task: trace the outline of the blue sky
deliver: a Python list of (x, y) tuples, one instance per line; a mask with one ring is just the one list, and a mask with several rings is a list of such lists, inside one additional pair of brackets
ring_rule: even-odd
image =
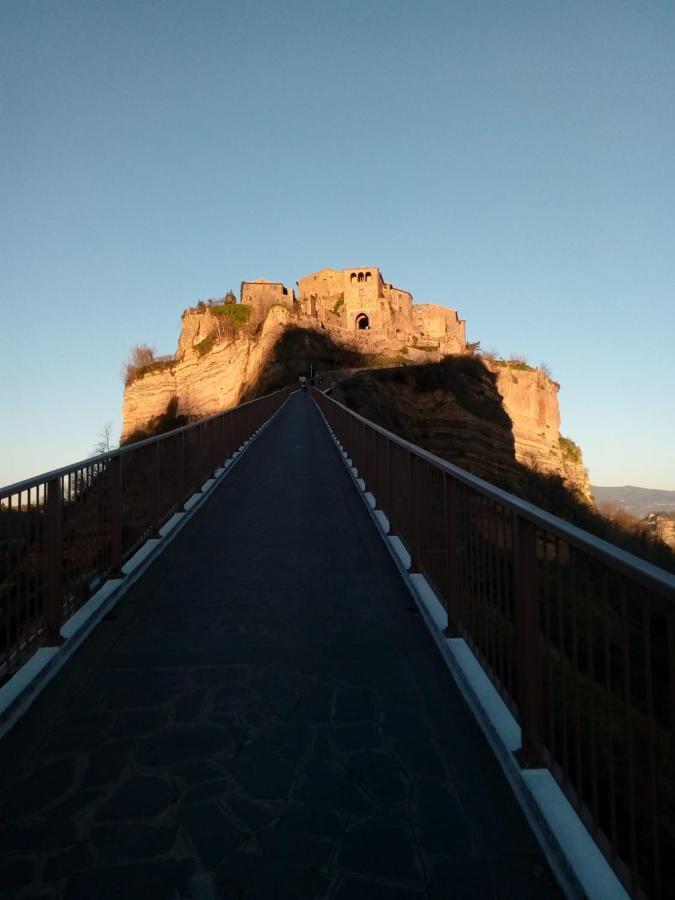
[(416, 300), (446, 303), (466, 318), (469, 338), (488, 349), (546, 362), (561, 385), (562, 431), (581, 444), (593, 482), (675, 489), (675, 4), (622, 2), (367, 2), (39, 2), (3, 0), (0, 14), (0, 484), (87, 456), (107, 419), (119, 428), (122, 394), (120, 368), (132, 344), (145, 341), (168, 353), (176, 348), (182, 309), (201, 298), (221, 296), (243, 280), (264, 277), (289, 283), (322, 266), (378, 265), (387, 279), (413, 292)]

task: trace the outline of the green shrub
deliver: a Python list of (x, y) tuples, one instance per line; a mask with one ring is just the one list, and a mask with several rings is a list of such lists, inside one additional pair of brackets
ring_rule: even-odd
[(252, 307), (249, 305), (227, 302), (220, 304), (215, 304), (210, 307), (210, 311), (214, 316), (221, 317), (227, 317), (237, 327), (241, 327), (247, 323), (251, 317)]
[(339, 315), (340, 308), (344, 305), (344, 295), (342, 292), (338, 297), (338, 298), (333, 308), (333, 314)]
[(559, 444), (563, 458), (575, 464), (581, 462), (581, 449), (574, 441), (561, 435), (559, 438)]
[(214, 347), (216, 340), (216, 335), (212, 333), (194, 346), (193, 348), (197, 353), (200, 358), (208, 354)]

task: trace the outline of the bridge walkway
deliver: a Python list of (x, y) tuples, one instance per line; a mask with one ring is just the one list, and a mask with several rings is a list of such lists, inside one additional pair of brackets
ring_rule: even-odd
[(480, 731), (457, 690), (348, 475), (309, 396), (297, 392), (146, 574), (138, 581), (0, 745), (0, 883), (2, 896), (76, 900), (204, 898), (371, 900), (561, 897), (547, 864)]

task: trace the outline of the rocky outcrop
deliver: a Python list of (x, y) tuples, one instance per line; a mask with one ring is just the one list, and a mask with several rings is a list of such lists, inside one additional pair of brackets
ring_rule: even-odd
[[(291, 314), (281, 307), (272, 307), (259, 330), (236, 330), (232, 336), (226, 334), (218, 341), (216, 317), (207, 312), (185, 314), (176, 357), (161, 368), (148, 370), (126, 387), (124, 392), (122, 442), (143, 428), (148, 422), (164, 413), (169, 403), (175, 399), (177, 415), (200, 418), (234, 406), (255, 382), (271, 350), (292, 318)], [(212, 346), (204, 347), (204, 342), (212, 342)]]
[[(356, 382), (342, 394), (360, 393), (350, 401), (368, 417), (489, 480), (516, 478), (517, 463), (543, 474), (558, 474), (583, 497), (590, 499), (590, 486), (579, 447), (560, 435), (559, 386), (543, 373), (519, 361), (508, 363), (463, 355), (444, 357), (442, 353), (404, 345), (383, 330), (350, 330), (330, 311), (322, 316), (308, 316), (292, 305), (274, 304), (242, 321), (243, 304), (230, 307), (201, 305), (184, 313), (176, 355), (147, 367), (125, 388), (122, 441), (126, 441), (171, 408), (174, 415), (197, 419), (234, 406), (242, 400), (293, 381), (313, 363), (315, 370), (394, 366), (406, 362), (429, 363), (447, 360), (443, 365), (393, 369), (367, 382), (365, 395)], [(395, 384), (397, 393), (394, 406), (385, 393)]]
[(561, 476), (568, 486), (589, 501), (590, 489), (580, 450), (572, 442), (559, 436), (558, 385), (540, 371), (515, 369), (488, 363), (477, 357), (464, 356), (446, 359), (441, 365), (357, 374), (337, 385), (334, 391), (337, 399), (392, 431), (469, 471), (517, 493), (524, 493), (528, 473)]
[(193, 418), (203, 417), (235, 405), (251, 393), (271, 357), (272, 349), (286, 329), (299, 328), (325, 336), (339, 348), (365, 361), (394, 364), (398, 361), (415, 362), (439, 361), (443, 355), (438, 351), (402, 346), (400, 339), (376, 330), (352, 331), (344, 327), (338, 316), (312, 317), (284, 304), (275, 304), (261, 314), (256, 313), (244, 327), (236, 326), (226, 317), (215, 315), (211, 308), (188, 310), (183, 314), (181, 331), (175, 356), (148, 367), (126, 386), (124, 395), (122, 441), (141, 431), (147, 423), (164, 414), (169, 403), (175, 402), (177, 414)]
[(570, 440), (560, 435), (559, 385), (540, 370), (519, 366), (499, 365), (486, 361), (488, 368), (495, 373), (497, 390), (503, 399), (503, 406), (512, 423), (516, 460), (543, 473), (557, 473), (563, 476), (568, 485), (590, 500), (591, 494), (588, 473), (584, 466), (580, 448)]

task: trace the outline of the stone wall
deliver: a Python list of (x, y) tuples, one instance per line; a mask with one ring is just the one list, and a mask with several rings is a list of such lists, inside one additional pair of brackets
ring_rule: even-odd
[(241, 302), (254, 307), (257, 312), (264, 314), (275, 304), (281, 304), (292, 308), (294, 297), (294, 290), (289, 292), (282, 283), (271, 282), (263, 279), (252, 282), (242, 282), (241, 289)]

